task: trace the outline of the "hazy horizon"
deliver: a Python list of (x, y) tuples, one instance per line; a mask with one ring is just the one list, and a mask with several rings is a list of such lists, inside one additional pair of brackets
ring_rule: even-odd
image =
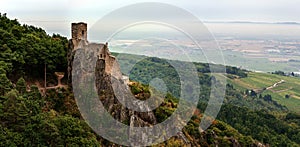
[[(240, 2), (234, 0), (208, 1), (203, 0), (195, 2), (191, 0), (174, 2), (170, 0), (158, 1), (179, 7), (191, 13), (204, 23), (207, 28), (215, 38), (221, 48), (224, 52), (228, 65), (241, 66), (250, 70), (271, 71), (282, 69), (288, 71), (296, 71), (300, 70), (298, 63), (285, 63), (291, 60), (300, 60), (298, 51), (300, 46), (300, 19), (296, 14), (300, 14), (300, 10), (296, 7), (300, 5), (300, 0), (297, 0), (287, 3), (283, 0), (267, 0), (261, 1), (257, 0)], [(0, 8), (0, 13), (6, 13), (10, 19), (17, 19), (21, 23), (32, 25), (43, 28), (49, 35), (57, 33), (70, 38), (71, 34), (71, 22), (86, 22), (88, 26), (88, 40), (92, 42), (101, 42), (107, 38), (101, 38), (101, 35), (90, 35), (96, 32), (90, 32), (89, 30), (100, 19), (116, 9), (132, 4), (140, 2), (148, 2), (145, 0), (139, 1), (135, 0), (115, 1), (105, 1), (99, 2), (95, 0), (80, 1), (76, 0), (71, 1), (67, 0), (63, 1), (43, 1), (31, 0), (24, 2), (4, 0)], [(194, 49), (193, 45), (177, 34), (176, 30), (160, 26), (147, 28), (142, 25), (134, 28), (127, 28), (123, 31), (128, 32), (113, 38), (121, 41), (117, 43), (117, 47), (126, 46), (125, 40), (132, 40), (130, 42), (145, 38), (145, 34), (151, 32), (153, 37), (164, 38), (173, 41), (179, 45), (184, 46), (192, 50)], [(267, 63), (267, 64), (259, 68), (254, 69), (257, 66)], [(120, 21), (123, 19), (130, 19), (130, 15), (128, 18), (122, 18), (116, 20)], [(112, 44), (110, 49), (114, 50), (115, 48)], [(182, 19), (175, 16), (174, 19)], [(136, 14), (138, 16), (144, 14)], [(194, 53), (192, 55), (199, 55)], [(154, 0), (153, 2), (159, 2)]]
[(29, 0), (25, 1), (11, 0), (1, 0), (0, 11), (2, 13), (7, 13), (10, 18), (17, 19), (22, 23), (30, 24), (44, 28), (49, 34), (58, 33), (69, 37), (70, 23), (83, 21), (87, 23), (91, 26), (107, 14), (119, 8), (133, 4), (144, 2), (156, 2), (168, 4), (176, 6), (185, 10), (196, 16), (200, 20), (204, 22), (268, 22), (272, 23), (281, 22), (300, 22), (300, 17), (296, 14), (300, 14), (300, 9), (297, 8), (300, 4), (300, 0), (295, 0), (287, 2), (284, 0), (256, 0), (239, 2), (235, 0), (207, 1), (201, 0), (196, 2), (192, 0), (183, 1), (161, 0), (160, 1), (156, 0), (149, 1), (145, 0), (129, 0), (119, 1), (115, 0), (107, 1), (103, 0), (100, 2), (97, 0), (88, 0), (84, 1), (76, 0), (55, 0), (49, 1)]

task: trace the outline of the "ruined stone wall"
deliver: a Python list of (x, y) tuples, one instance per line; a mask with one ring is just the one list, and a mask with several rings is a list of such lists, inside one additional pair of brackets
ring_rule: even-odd
[(106, 73), (111, 75), (118, 79), (121, 79), (122, 78), (122, 74), (120, 70), (120, 67), (116, 58), (109, 52), (108, 46), (106, 43), (99, 51), (98, 57), (100, 58), (98, 59), (105, 60), (105, 71)]
[(112, 75), (114, 77), (118, 79), (122, 79), (122, 73), (121, 73), (119, 64), (117, 60), (114, 56), (111, 55), (107, 57), (106, 62), (106, 67), (105, 72)]

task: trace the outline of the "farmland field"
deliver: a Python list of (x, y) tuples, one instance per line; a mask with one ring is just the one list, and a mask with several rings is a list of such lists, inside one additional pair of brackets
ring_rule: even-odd
[[(232, 84), (235, 88), (240, 90), (243, 91), (247, 89), (252, 89), (253, 90), (260, 91), (262, 95), (270, 94), (272, 96), (273, 100), (277, 101), (278, 103), (285, 106), (290, 110), (295, 112), (300, 113), (300, 78), (294, 77), (282, 76), (273, 74), (263, 73), (249, 72), (247, 78), (243, 78), (229, 79), (228, 82)], [(277, 82), (276, 86), (273, 85)]]

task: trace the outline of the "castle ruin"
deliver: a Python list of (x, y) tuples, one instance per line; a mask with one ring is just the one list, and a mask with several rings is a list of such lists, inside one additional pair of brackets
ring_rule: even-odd
[[(71, 31), (72, 37), (69, 42), (69, 48), (70, 50), (68, 56), (69, 59), (68, 72), (71, 76), (73, 56), (77, 49), (87, 49), (85, 50), (91, 49), (95, 50), (99, 53), (97, 55), (99, 60), (103, 60), (105, 64), (105, 72), (108, 74), (113, 76), (118, 79), (122, 79), (123, 78), (121, 73), (120, 68), (116, 59), (110, 52), (108, 47), (108, 43), (102, 44), (104, 43), (89, 43), (87, 37), (87, 24), (82, 22), (78, 22), (80, 23), (72, 23), (71, 26)], [(68, 78), (70, 82), (70, 75)]]
[[(68, 62), (68, 76), (69, 84), (71, 81), (73, 85), (78, 85), (82, 84), (82, 81), (87, 82), (94, 77), (95, 83), (92, 82), (95, 86), (99, 99), (91, 99), (87, 96), (78, 95), (77, 101), (80, 105), (84, 105), (94, 110), (99, 110), (100, 100), (106, 110), (113, 118), (113, 119), (123, 123), (131, 127), (149, 127), (157, 124), (157, 121), (154, 112), (152, 112), (149, 106), (142, 101), (136, 100), (134, 95), (131, 92), (129, 86), (129, 78), (122, 75), (118, 61), (110, 52), (108, 47), (108, 43), (103, 44), (101, 43), (90, 43), (87, 39), (87, 24), (80, 22), (82, 23), (72, 23), (72, 37), (69, 41)], [(132, 145), (136, 147), (140, 143), (149, 141), (142, 132), (131, 132), (130, 136), (134, 136), (135, 144)], [(74, 86), (72, 89), (82, 94), (86, 92), (85, 88), (81, 88)], [(132, 108), (127, 108), (127, 104), (132, 104), (137, 110), (150, 110), (145, 112), (141, 112), (130, 109)], [(82, 116), (92, 117), (89, 108), (88, 111), (81, 111)], [(95, 67), (88, 66), (95, 61), (89, 61), (92, 59), (97, 59)], [(104, 111), (97, 111), (98, 115), (105, 116)], [(82, 60), (75, 61), (74, 58), (78, 58), (82, 56), (81, 55), (85, 57), (80, 58)], [(116, 132), (120, 131), (120, 134), (124, 133), (124, 130), (116, 130)], [(73, 73), (80, 73), (72, 76), (72, 67), (73, 69)], [(82, 67), (83, 64), (89, 68)], [(88, 70), (92, 68), (95, 68), (94, 70)], [(72, 64), (74, 59), (74, 65)], [(72, 81), (71, 77), (74, 78)]]

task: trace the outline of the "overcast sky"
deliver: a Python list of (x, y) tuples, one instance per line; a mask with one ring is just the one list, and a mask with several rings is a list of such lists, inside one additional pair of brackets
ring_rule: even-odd
[(0, 5), (0, 13), (7, 13), (10, 18), (16, 18), (23, 23), (33, 24), (44, 28), (49, 32), (53, 32), (57, 31), (60, 33), (67, 35), (63, 31), (68, 29), (70, 22), (84, 21), (93, 24), (103, 16), (114, 10), (124, 6), (141, 2), (160, 2), (174, 5), (186, 9), (198, 17), (201, 21), (244, 21), (267, 22), (300, 22), (300, 0), (175, 0), (122, 0), (1, 0)]

